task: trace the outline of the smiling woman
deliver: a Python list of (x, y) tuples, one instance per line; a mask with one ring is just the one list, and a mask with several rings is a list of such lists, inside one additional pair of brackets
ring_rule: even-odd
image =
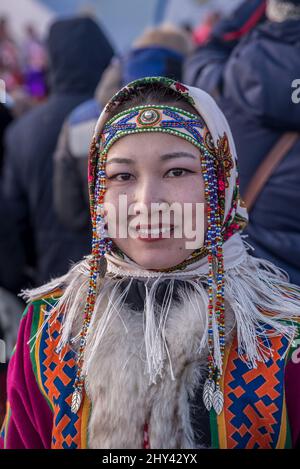
[[(249, 256), (240, 235), (247, 222), (247, 214), (239, 195), (237, 165), (234, 143), (226, 119), (211, 97), (202, 91), (161, 77), (150, 77), (129, 84), (112, 98), (100, 116), (92, 142), (89, 161), (89, 184), (93, 239), (91, 255), (76, 265), (65, 275), (38, 289), (25, 293), (29, 303), (22, 320), (16, 349), (9, 366), (8, 393), (8, 410), (2, 432), (3, 445), (7, 448), (257, 448), (295, 448), (300, 442), (300, 411), (299, 407), (300, 375), (294, 340), (299, 333), (300, 293), (273, 264)], [(126, 236), (119, 235), (124, 227)], [(187, 242), (196, 241), (193, 247)]]
[[(170, 268), (184, 261), (195, 250), (186, 248), (188, 229), (183, 230), (184, 224), (184, 215), (190, 205), (192, 218), (190, 225), (194, 235), (201, 234), (200, 225), (204, 227), (203, 218), (196, 220), (196, 204), (204, 204), (204, 181), (202, 176), (199, 150), (193, 144), (174, 135), (157, 133), (150, 136), (145, 133), (126, 135), (116, 142), (110, 149), (107, 156), (107, 188), (104, 201), (119, 212), (120, 195), (125, 194), (129, 208), (126, 223), (128, 231), (126, 236), (113, 238), (116, 245), (130, 258), (145, 269), (153, 269)], [(116, 232), (120, 230), (118, 219), (116, 221)], [(204, 232), (200, 238), (203, 243)]]

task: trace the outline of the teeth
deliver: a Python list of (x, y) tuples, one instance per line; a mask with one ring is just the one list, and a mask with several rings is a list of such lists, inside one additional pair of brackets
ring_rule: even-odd
[(156, 235), (167, 233), (171, 231), (171, 228), (157, 228), (155, 229), (150, 230), (146, 229), (140, 229), (138, 230), (140, 234), (147, 236)]

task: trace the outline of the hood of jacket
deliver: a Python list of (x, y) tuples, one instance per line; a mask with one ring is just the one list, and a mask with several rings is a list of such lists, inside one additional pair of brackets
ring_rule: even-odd
[(47, 46), (49, 57), (50, 79), (51, 92), (74, 94), (93, 94), (103, 72), (108, 65), (114, 53), (113, 49), (108, 39), (98, 25), (91, 18), (85, 17), (79, 17), (68, 19), (60, 20), (56, 22), (51, 26), (47, 42)]
[(249, 114), (258, 119), (264, 125), (287, 130), (297, 130), (300, 126), (300, 104), (295, 104), (292, 100), (293, 89), (292, 84), (295, 79), (300, 79), (300, 21), (289, 20), (281, 23), (266, 22), (261, 25), (245, 38), (234, 50), (226, 66), (224, 77), (224, 96), (232, 101), (238, 108), (247, 109)]

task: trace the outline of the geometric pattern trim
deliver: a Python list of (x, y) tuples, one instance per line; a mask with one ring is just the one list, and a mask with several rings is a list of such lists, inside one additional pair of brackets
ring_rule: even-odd
[[(286, 359), (281, 359), (288, 348), (288, 340), (284, 337), (258, 338), (265, 345), (270, 344), (273, 350), (273, 355), (266, 363), (258, 362), (256, 369), (249, 369), (246, 363), (238, 354), (238, 346), (236, 336), (231, 344), (226, 346), (224, 369), (221, 386), (224, 391), (224, 409), (218, 416), (212, 408), (210, 412), (210, 424), (212, 448), (248, 449), (291, 448), (290, 433), (286, 409), (284, 386), (284, 377), (285, 365), (290, 354), (286, 352)], [(68, 345), (61, 351), (61, 355), (55, 351), (59, 342), (62, 313), (58, 313), (37, 337), (31, 353), (33, 368), (38, 384), (53, 412), (53, 427), (51, 449), (76, 449), (88, 447), (88, 423), (91, 410), (91, 402), (83, 389), (83, 404), (77, 414), (71, 412), (71, 403), (76, 371), (76, 354)], [(50, 310), (57, 300), (57, 295), (33, 303), (35, 311), (31, 334), (32, 338), (45, 321), (45, 315)]]
[(249, 369), (246, 363), (238, 355), (237, 337), (233, 342), (229, 354), (223, 380), (224, 398), (224, 411), (217, 419), (218, 423), (220, 448), (253, 449), (268, 449), (289, 447), (288, 438), (289, 431), (287, 417), (284, 388), (284, 378), (285, 362), (282, 358), (288, 347), (288, 340), (282, 336), (270, 337), (259, 338), (260, 343), (273, 349), (273, 356), (266, 362), (258, 362), (257, 368)]
[[(53, 411), (53, 428), (51, 446), (52, 449), (72, 449), (87, 448), (87, 430), (90, 411), (90, 402), (86, 394), (83, 395), (83, 404), (79, 412), (75, 414), (71, 412), (71, 406), (73, 387), (76, 375), (76, 359), (75, 352), (71, 349), (69, 345), (65, 346), (61, 353), (57, 353), (56, 348), (59, 342), (62, 313), (53, 317), (48, 325), (44, 327), (36, 342), (34, 351), (35, 365), (39, 375), (37, 380), (42, 392), (44, 393)], [(53, 301), (47, 300), (47, 305), (43, 300), (39, 306), (39, 320), (36, 324), (36, 331), (42, 325), (45, 315), (53, 307)]]

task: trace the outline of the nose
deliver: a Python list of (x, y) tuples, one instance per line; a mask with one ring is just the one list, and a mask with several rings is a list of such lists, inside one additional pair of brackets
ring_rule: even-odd
[(154, 203), (161, 204), (167, 201), (167, 195), (164, 190), (163, 184), (154, 177), (143, 178), (140, 182), (137, 187), (134, 195), (135, 209), (139, 211), (145, 208), (149, 211), (151, 210), (151, 205)]
[(136, 189), (135, 198), (136, 203), (143, 204), (150, 208), (151, 203), (160, 202), (164, 201), (163, 187), (160, 180), (159, 182), (155, 177), (146, 177), (141, 181)]

